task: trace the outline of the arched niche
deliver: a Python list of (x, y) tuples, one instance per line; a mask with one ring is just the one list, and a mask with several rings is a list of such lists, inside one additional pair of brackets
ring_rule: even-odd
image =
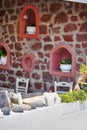
[(31, 54), (24, 54), (22, 61), (22, 66), (25, 72), (26, 72), (30, 73), (34, 68), (34, 56)]
[[(76, 67), (76, 56), (75, 52), (71, 46), (67, 44), (62, 43), (62, 44), (59, 45), (55, 48), (51, 50), (50, 55), (50, 68), (49, 72), (51, 75), (67, 77), (75, 77)], [(60, 62), (63, 57), (71, 59), (72, 63), (72, 67), (70, 72), (61, 72), (59, 65), (60, 65)]]
[[(5, 64), (1, 63), (0, 64), (0, 68), (7, 69), (11, 68), (10, 67), (10, 57), (11, 59), (10, 54), (10, 50), (8, 46), (6, 46), (8, 45), (2, 42), (0, 42), (0, 50), (5, 52), (6, 56), (6, 63)], [(1, 57), (0, 55), (0, 59), (1, 61)]]
[[(20, 30), (19, 34), (20, 32), (20, 37), (23, 38), (38, 38), (39, 36), (39, 14), (38, 10), (34, 5), (30, 4), (28, 5), (27, 5), (21, 10), (20, 15)], [(35, 32), (33, 33), (28, 33), (27, 30), (27, 25), (29, 28), (29, 26), (33, 27), (34, 25), (35, 29)]]

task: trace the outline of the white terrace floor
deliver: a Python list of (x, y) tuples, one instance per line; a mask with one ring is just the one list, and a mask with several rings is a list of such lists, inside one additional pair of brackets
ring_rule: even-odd
[(0, 119), (0, 130), (87, 130), (87, 110), (85, 110), (69, 114), (65, 115), (61, 115), (60, 113), (62, 112), (57, 108), (59, 108), (58, 105), (56, 105), (52, 106), (45, 107), (39, 108), (34, 109), (36, 110), (27, 111), (23, 113), (13, 113), (12, 111), (11, 115), (7, 116), (4, 116), (4, 117)]

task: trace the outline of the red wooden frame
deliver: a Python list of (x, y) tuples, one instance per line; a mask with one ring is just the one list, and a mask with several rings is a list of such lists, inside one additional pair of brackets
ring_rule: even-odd
[[(28, 5), (27, 5), (21, 10), (20, 17), (20, 30), (19, 34), (20, 38), (38, 38), (39, 36), (39, 14), (37, 9), (34, 5), (30, 4)], [(36, 18), (36, 33), (34, 34), (27, 34), (25, 33), (26, 21), (24, 18), (24, 16), (27, 12), (30, 8), (35, 14)]]

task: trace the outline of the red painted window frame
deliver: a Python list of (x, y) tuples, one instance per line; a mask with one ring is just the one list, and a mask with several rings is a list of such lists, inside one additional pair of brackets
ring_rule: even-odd
[(9, 69), (11, 67), (10, 58), (11, 60), (10, 54), (10, 50), (8, 46), (6, 46), (8, 45), (2, 42), (0, 42), (0, 46), (2, 46), (5, 50), (7, 54), (7, 64), (6, 65), (0, 64), (0, 68), (5, 69)]
[[(20, 19), (19, 23), (20, 25), (20, 29), (19, 34), (20, 38), (38, 38), (39, 36), (39, 14), (38, 10), (34, 5), (30, 4), (28, 5), (27, 5), (21, 10), (20, 15)], [(36, 33), (34, 34), (26, 34), (24, 31), (26, 25), (24, 17), (25, 13), (30, 9), (33, 10), (35, 14), (36, 18)]]
[[(75, 77), (76, 71), (76, 54), (73, 48), (73, 47), (70, 46), (70, 45), (63, 43), (61, 43), (61, 44), (57, 46), (57, 47), (52, 49), (50, 53), (50, 66), (49, 73), (52, 75), (56, 76), (71, 77)], [(72, 67), (71, 72), (61, 72), (58, 68), (58, 64), (59, 66), (61, 58), (60, 51), (62, 55), (64, 49), (65, 49), (71, 58), (72, 62)]]

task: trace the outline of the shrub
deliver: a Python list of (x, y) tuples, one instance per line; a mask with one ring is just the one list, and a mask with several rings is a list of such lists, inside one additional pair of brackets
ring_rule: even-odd
[(79, 99), (80, 102), (84, 102), (86, 100), (87, 96), (86, 92), (84, 90), (80, 90), (80, 92), (79, 90), (76, 97), (78, 101)]
[(64, 59), (63, 59), (59, 62), (62, 64), (71, 64), (71, 59), (66, 58)]
[(84, 90), (78, 90), (80, 91), (75, 91), (69, 92), (65, 94), (59, 94), (59, 95), (61, 98), (61, 102), (62, 102), (65, 103), (63, 102), (67, 103), (77, 101), (84, 102), (86, 100), (87, 96), (87, 95)]

